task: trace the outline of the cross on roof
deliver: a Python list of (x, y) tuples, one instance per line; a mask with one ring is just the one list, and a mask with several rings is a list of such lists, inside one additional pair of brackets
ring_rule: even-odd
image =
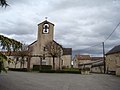
[(45, 17), (45, 18), (47, 22), (48, 17)]

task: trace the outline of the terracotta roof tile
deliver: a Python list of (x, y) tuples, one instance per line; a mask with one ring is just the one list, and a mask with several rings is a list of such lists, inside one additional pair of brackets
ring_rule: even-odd
[(91, 60), (90, 55), (76, 55), (76, 58), (79, 60)]

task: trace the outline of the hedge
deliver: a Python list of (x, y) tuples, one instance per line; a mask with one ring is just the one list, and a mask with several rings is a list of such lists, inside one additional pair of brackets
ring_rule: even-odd
[(9, 68), (10, 71), (15, 71), (26, 72), (28, 71), (27, 68)]
[(86, 67), (78, 70), (82, 71), (90, 71), (90, 68), (88, 67)]
[(79, 71), (70, 71), (58, 70), (40, 70), (40, 73), (68, 73), (77, 74), (81, 74), (81, 72)]
[[(50, 65), (42, 65), (41, 68), (41, 70), (51, 70), (52, 68), (52, 66)], [(40, 65), (33, 65), (33, 71), (39, 71), (40, 69)]]

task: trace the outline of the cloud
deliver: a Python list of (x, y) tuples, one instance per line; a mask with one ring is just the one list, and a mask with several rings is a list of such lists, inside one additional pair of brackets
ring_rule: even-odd
[(31, 26), (30, 22), (29, 24), (26, 22), (17, 22), (17, 23), (10, 21), (6, 21), (8, 22), (2, 23), (1, 24), (5, 26), (3, 27), (1, 27), (0, 30), (1, 32), (6, 34), (9, 35), (13, 34), (18, 35), (24, 35), (31, 34), (35, 33), (35, 30), (33, 29), (37, 29), (32, 27)]
[[(84, 53), (88, 53), (92, 55), (101, 55), (101, 45), (96, 48), (91, 48), (91, 50), (85, 49), (87, 50), (83, 50), (81, 49), (87, 48), (96, 44), (102, 43), (109, 35), (113, 30), (120, 20), (120, 11), (119, 13), (120, 7), (120, 1), (118, 0), (68, 0), (46, 0), (48, 1), (42, 0), (37, 0), (33, 1), (29, 0), (8, 0), (8, 3), (11, 5), (5, 9), (2, 8), (0, 12), (0, 33), (16, 39), (24, 42), (29, 43), (33, 42), (37, 37), (37, 24), (43, 21), (46, 16), (47, 16), (49, 21), (53, 22), (55, 25), (55, 35), (54, 39), (65, 47), (72, 47), (73, 50), (77, 50), (77, 52)], [(113, 34), (105, 43), (106, 51), (107, 51), (115, 45), (120, 44), (119, 41), (120, 36), (119, 35), (119, 31), (120, 27), (118, 27), (116, 31)]]

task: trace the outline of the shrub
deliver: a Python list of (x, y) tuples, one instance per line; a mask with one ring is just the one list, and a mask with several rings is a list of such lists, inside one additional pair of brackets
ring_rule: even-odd
[(66, 69), (66, 66), (62, 66), (62, 69)]
[(51, 70), (52, 68), (52, 66), (50, 65), (42, 65), (42, 70)]
[(79, 71), (79, 69), (77, 68), (66, 68), (62, 70), (66, 71)]
[(33, 71), (39, 71), (40, 65), (33, 65)]
[[(51, 70), (52, 68), (52, 66), (50, 65), (42, 65), (41, 68), (41, 70)], [(33, 65), (33, 71), (39, 71), (40, 69), (40, 65)]]
[(40, 70), (40, 73), (69, 73), (76, 74), (80, 74), (82, 72), (78, 71), (70, 71), (58, 70)]
[(86, 68), (81, 69), (81, 71), (90, 71), (90, 68), (88, 67), (84, 67)]
[(47, 70), (43, 69), (45, 70), (40, 70), (40, 73), (55, 73), (55, 70)]
[(27, 72), (28, 71), (27, 68), (9, 68), (10, 71), (18, 71)]

